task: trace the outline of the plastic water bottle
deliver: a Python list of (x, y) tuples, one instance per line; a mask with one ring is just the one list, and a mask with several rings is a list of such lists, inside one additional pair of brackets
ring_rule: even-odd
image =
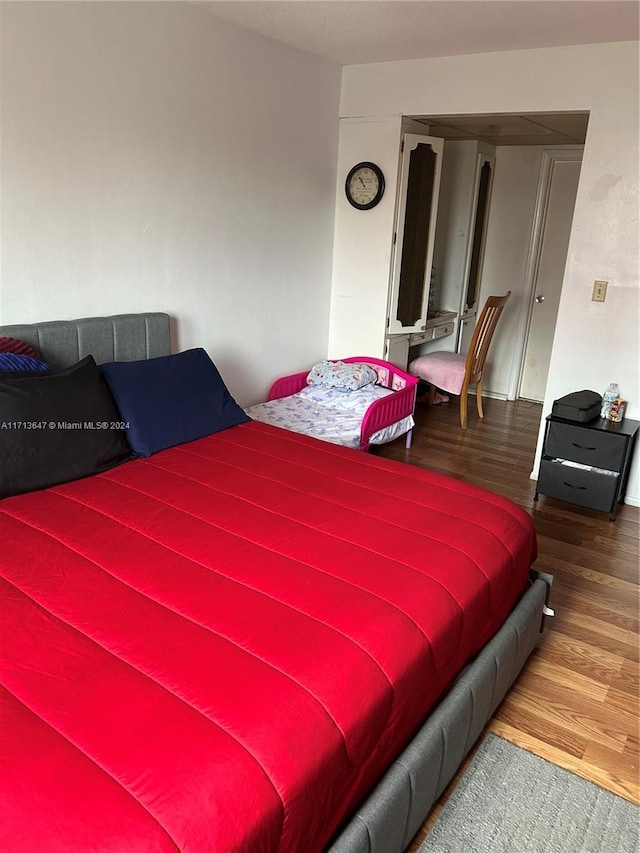
[(613, 401), (619, 398), (619, 386), (615, 383), (610, 383), (604, 393), (603, 396), (601, 411), (601, 418), (608, 418), (610, 413), (611, 408)]

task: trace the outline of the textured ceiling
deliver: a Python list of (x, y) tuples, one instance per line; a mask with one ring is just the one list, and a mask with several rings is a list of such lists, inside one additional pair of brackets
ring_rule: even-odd
[(342, 65), (533, 48), (633, 40), (639, 39), (639, 3), (635, 0), (200, 0), (195, 4), (215, 15), (297, 48), (334, 61)]
[(588, 113), (553, 113), (551, 114), (539, 114), (412, 117), (428, 125), (430, 135), (447, 139), (483, 141), (495, 146), (514, 145), (555, 145), (584, 144), (588, 121)]

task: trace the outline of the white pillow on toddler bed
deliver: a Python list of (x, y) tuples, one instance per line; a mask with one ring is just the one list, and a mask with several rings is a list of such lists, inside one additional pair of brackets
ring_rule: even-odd
[(360, 363), (347, 363), (340, 361), (335, 362), (329, 361), (322, 361), (313, 366), (307, 377), (307, 384), (329, 388), (346, 393), (356, 391), (365, 386), (378, 382), (378, 374), (373, 368), (366, 364)]

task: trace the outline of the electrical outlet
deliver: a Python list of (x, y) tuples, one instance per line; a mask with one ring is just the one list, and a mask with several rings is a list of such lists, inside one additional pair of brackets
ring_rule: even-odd
[(592, 301), (599, 302), (605, 302), (608, 283), (607, 281), (599, 280), (595, 280), (594, 283), (592, 295)]

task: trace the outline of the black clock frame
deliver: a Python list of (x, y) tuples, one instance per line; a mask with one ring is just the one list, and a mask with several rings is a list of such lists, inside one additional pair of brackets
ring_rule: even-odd
[[(385, 188), (385, 182), (383, 173), (379, 166), (369, 161), (362, 161), (353, 166), (348, 173), (345, 183), (345, 194), (347, 199), (352, 206), (359, 210), (368, 210), (376, 206), (381, 200), (383, 196)], [(356, 202), (350, 194), (350, 185), (351, 179), (356, 172), (363, 168), (369, 168), (376, 174), (379, 183), (378, 190), (374, 198), (370, 202), (363, 204)]]

